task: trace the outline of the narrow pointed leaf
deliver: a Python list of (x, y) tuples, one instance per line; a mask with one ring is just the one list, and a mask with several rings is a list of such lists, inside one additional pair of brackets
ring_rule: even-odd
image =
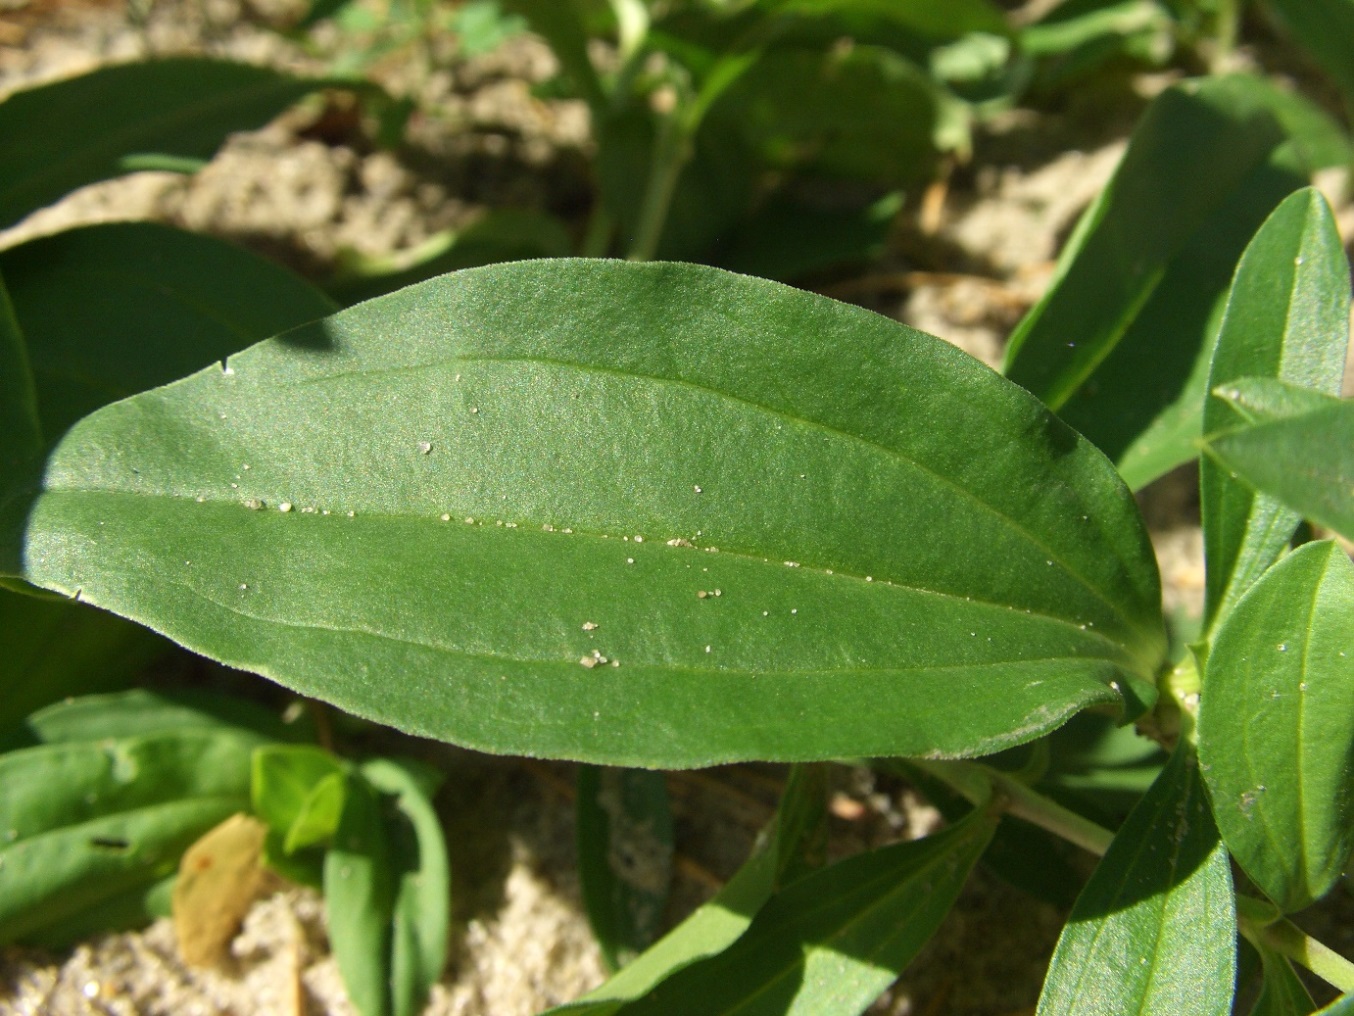
[(623, 967), (656, 939), (669, 894), (673, 856), (673, 826), (664, 773), (650, 770), (584, 766), (578, 768), (576, 817), (580, 882), (589, 922), (606, 961), (613, 970)]
[(807, 876), (771, 898), (739, 940), (722, 953), (683, 969), (639, 1000), (618, 1010), (624, 1016), (681, 1012), (692, 1014), (859, 1014), (894, 981), (944, 919), (996, 826), (993, 816), (980, 811), (958, 825), (927, 838), (858, 855)]
[(826, 810), (825, 763), (793, 766), (775, 816), (751, 855), (713, 899), (701, 906), (651, 948), (581, 1000), (551, 1010), (551, 1015), (568, 1013), (577, 1016), (610, 1016), (628, 1001), (640, 998), (670, 974), (696, 961), (720, 953), (738, 939), (773, 892), (791, 884), (821, 866), (820, 849), (826, 850)]
[(1346, 993), (1327, 1006), (1318, 1011), (1314, 1016), (1354, 1016), (1354, 994)]
[(1308, 1016), (1313, 1012), (1314, 1003), (1287, 958), (1263, 946), (1257, 946), (1262, 962), (1262, 984), (1260, 992), (1250, 1012), (1250, 1016)]
[(827, 862), (828, 840), (828, 765), (824, 763), (797, 764), (792, 767), (779, 803), (774, 834), (774, 847), (776, 858), (775, 889), (784, 888), (823, 866)]
[(324, 860), (324, 888), (328, 930), (333, 953), (351, 1003), (360, 1016), (385, 1016), (393, 1012), (390, 980), (392, 932), (391, 919), (397, 890), (391, 867), (391, 850), (377, 794), (366, 780), (355, 773), (349, 775), (338, 833)]
[(1192, 748), (1182, 742), (1156, 782), (1129, 816), (1079, 898), (1060, 937), (1039, 1002), (1040, 1016), (1115, 1013), (1229, 1015), (1235, 971), (1236, 917), (1228, 858), (1213, 824)]
[(39, 412), (46, 435), (54, 440), (75, 420), (109, 402), (173, 381), (280, 331), (331, 313), (337, 306), (321, 292), (292, 273), (229, 243), (152, 223), (117, 223), (85, 227), (31, 241), (0, 253), (0, 268), (10, 285), (15, 314), (25, 334), (39, 398)]
[(364, 763), (361, 773), (381, 792), (394, 797), (386, 823), (396, 884), (391, 920), (392, 924), (390, 974), (392, 1009), (395, 1016), (416, 1016), (423, 1011), (431, 988), (438, 979), (446, 962), (451, 911), (451, 877), (442, 825), (427, 795), (424, 781), (406, 766), (384, 758)]
[(1007, 375), (1031, 390), (1116, 460), (1130, 485), (1137, 488), (1196, 453), (1200, 407), (1222, 300), (1241, 252), (1269, 212), (1331, 154), (1322, 140), (1334, 125), (1307, 128), (1312, 119), (1266, 82), (1242, 75), (1182, 83), (1163, 92), (1148, 109), (1112, 182), (1080, 224), (1049, 291), (1019, 326), (1008, 350)]
[[(1207, 389), (1212, 393), (1244, 377), (1273, 377), (1331, 395), (1339, 395), (1344, 367), (1350, 304), (1349, 268), (1332, 214), (1320, 193), (1309, 187), (1290, 196), (1271, 214), (1244, 253), (1233, 281), (1210, 370)], [(1207, 457), (1200, 465), (1200, 487), (1207, 569), (1205, 621), (1223, 616), (1284, 549), (1301, 518), (1272, 495), (1262, 494)], [(1203, 430), (1208, 434), (1236, 427), (1244, 421), (1226, 399), (1210, 393), (1203, 405)]]
[(1209, 655), (1199, 718), (1200, 751), (1219, 827), (1230, 851), (1253, 881), (1287, 913), (1301, 909), (1325, 894), (1336, 883), (1354, 849), (1354, 644), (1354, 565), (1333, 541), (1306, 544), (1266, 573), (1221, 624)]
[(41, 429), (38, 417), (36, 394), (25, 341), (14, 312), (0, 264), (0, 491), (17, 480), (23, 467), (39, 454), (43, 446)]
[(261, 127), (306, 94), (335, 82), (300, 79), (272, 69), (212, 59), (179, 57), (105, 67), (90, 73), (17, 92), (0, 103), (0, 227), (9, 225), (79, 187), (128, 172), (127, 159), (146, 154), (193, 160), (209, 158), (231, 133)]
[(1331, 400), (1328, 404), (1303, 413), (1209, 436), (1204, 446), (1210, 457), (1258, 490), (1271, 494), (1302, 516), (1354, 539), (1354, 402)]
[(1106, 460), (1026, 393), (947, 344), (867, 312), (785, 287), (695, 266), (567, 261), (520, 263), (458, 273), (364, 304), (268, 342), (173, 385), (109, 406), (75, 426), (50, 457), (42, 489), (29, 503), (13, 502), (0, 534), (0, 569), (134, 618), (209, 656), (266, 675), (367, 717), (481, 749), (659, 768), (743, 758), (815, 759), (857, 755), (977, 755), (1035, 738), (1092, 704), (1143, 708), (1164, 646), (1156, 567), (1133, 501)]

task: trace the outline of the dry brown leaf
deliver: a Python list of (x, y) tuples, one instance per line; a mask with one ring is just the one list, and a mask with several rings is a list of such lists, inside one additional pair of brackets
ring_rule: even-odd
[(220, 966), (251, 905), (266, 884), (266, 873), (261, 858), (266, 826), (251, 816), (237, 813), (212, 829), (189, 848), (182, 859), (172, 898), (172, 914), (181, 957), (186, 964), (205, 967)]

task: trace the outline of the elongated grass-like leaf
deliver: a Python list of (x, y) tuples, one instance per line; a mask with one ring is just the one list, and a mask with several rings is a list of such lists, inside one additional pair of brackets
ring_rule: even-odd
[(584, 766), (578, 770), (576, 815), (578, 834), (579, 875), (589, 922), (606, 961), (613, 970), (622, 967), (656, 939), (670, 889), (673, 852), (673, 826), (664, 773), (649, 770)]
[(693, 266), (566, 261), (511, 264), (445, 276), (286, 334), (175, 384), (108, 407), (74, 427), (49, 458), (40, 492), (10, 498), (0, 539), (0, 570), (129, 616), (207, 655), (272, 677), (362, 715), (481, 749), (675, 768), (738, 758), (811, 759), (859, 755), (977, 755), (1037, 737), (1089, 705), (1142, 707), (1164, 647), (1156, 567), (1132, 499), (1106, 460), (1026, 393), (946, 344), (875, 315), (785, 287)]
[[(1229, 296), (1210, 370), (1208, 389), (1212, 393), (1244, 377), (1266, 376), (1282, 379), (1330, 395), (1339, 395), (1344, 366), (1350, 303), (1349, 268), (1331, 212), (1319, 192), (1309, 188), (1291, 195), (1271, 214), (1242, 257)], [(1205, 622), (1221, 617), (1283, 551), (1301, 517), (1273, 496), (1260, 493), (1209, 457), (1200, 463), (1200, 484), (1207, 571)], [(1203, 431), (1208, 434), (1237, 427), (1244, 419), (1224, 398), (1210, 393), (1203, 406)], [(1320, 456), (1306, 454), (1285, 460), (1298, 470)]]
[(582, 1000), (550, 1010), (552, 1015), (609, 1016), (629, 1001), (640, 998), (673, 972), (726, 949), (747, 929), (757, 911), (776, 890), (789, 885), (822, 866), (826, 849), (826, 768), (824, 764), (793, 766), (776, 814), (751, 856), (712, 900), (697, 909), (667, 935)]
[(26, 345), (13, 309), (7, 286), (0, 265), (0, 436), (0, 489), (15, 481), (20, 469), (39, 453), (42, 447), (42, 435), (38, 415), (36, 394)]
[(1213, 824), (1192, 747), (1183, 741), (1156, 782), (1129, 816), (1082, 893), (1060, 937), (1040, 999), (1038, 1012), (1050, 1016), (1113, 1013), (1230, 1014), (1235, 970), (1236, 919), (1228, 858)]
[(679, 1011), (697, 1016), (720, 1014), (790, 1014), (836, 1016), (861, 1013), (898, 976), (944, 919), (996, 826), (994, 817), (981, 810), (958, 825), (918, 841), (894, 845), (848, 859), (807, 876), (771, 898), (739, 940), (721, 954), (682, 969), (643, 998), (617, 1011), (625, 1016), (652, 1016)]
[(432, 792), (420, 776), (401, 763), (379, 758), (363, 764), (362, 773), (380, 792), (393, 797), (387, 824), (396, 881), (392, 920), (390, 971), (392, 1010), (395, 1016), (416, 1016), (423, 1011), (432, 985), (437, 981), (446, 962), (451, 910), (451, 875), (441, 823), (426, 794)]
[(1114, 459), (1129, 484), (1136, 489), (1196, 454), (1210, 357), (1224, 298), (1238, 258), (1269, 212), (1326, 160), (1349, 158), (1338, 128), (1259, 78), (1224, 76), (1176, 85), (1158, 97), (1146, 113), (1113, 180), (1083, 219), (1062, 258), (1053, 286), (1016, 329), (1007, 353), (1007, 375), (1031, 390)]

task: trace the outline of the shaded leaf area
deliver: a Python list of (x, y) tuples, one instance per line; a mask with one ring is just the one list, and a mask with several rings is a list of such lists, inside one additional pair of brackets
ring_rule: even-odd
[(116, 696), (50, 710), (31, 721), (29, 733), (39, 737), (44, 727), (70, 738), (13, 750), (0, 757), (0, 781), (7, 790), (0, 802), (0, 829), (7, 830), (0, 857), (0, 940), (56, 946), (111, 927), (134, 926), (148, 920), (148, 899), (157, 885), (175, 870), (180, 853), (213, 825), (248, 806), (249, 754), (265, 739), (257, 733), (230, 723), (208, 720), (191, 729), (162, 730), (118, 737), (101, 732), (98, 740), (78, 739), (85, 723), (98, 724), (98, 706), (106, 706), (113, 730), (128, 703), (145, 700)]
[[(1309, 187), (1290, 196), (1270, 215), (1243, 255), (1231, 288), (1211, 365), (1203, 411), (1203, 431), (1208, 434), (1239, 427), (1246, 418), (1218, 391), (1245, 377), (1275, 377), (1326, 395), (1339, 396), (1344, 368), (1350, 305), (1349, 267), (1333, 217), (1322, 195)], [(1205, 623), (1225, 616), (1234, 603), (1284, 551), (1301, 517), (1270, 494), (1262, 494), (1207, 456), (1200, 464), (1200, 488), (1207, 569)], [(1285, 459), (1287, 469), (1325, 469), (1324, 456), (1309, 452), (1324, 445), (1310, 444)], [(1340, 501), (1349, 504), (1349, 485)]]
[(13, 309), (7, 286), (0, 265), (0, 436), (0, 489), (17, 479), (25, 465), (40, 453), (43, 443), (37, 408), (37, 399), (26, 346)]
[[(1354, 538), (1354, 416), (1354, 403), (1329, 398), (1301, 396), (1301, 389), (1286, 392), (1265, 391), (1266, 402), (1274, 396), (1283, 403), (1253, 414), (1255, 424), (1207, 436), (1204, 447), (1210, 458), (1254, 488), (1271, 495), (1302, 516), (1326, 526), (1350, 538)], [(1259, 379), (1243, 379), (1240, 383), (1219, 389), (1219, 395), (1240, 407), (1263, 390)]]
[(130, 171), (127, 162), (141, 155), (191, 160), (207, 160), (231, 133), (261, 127), (309, 92), (342, 83), (316, 79), (300, 79), (273, 69), (206, 58), (179, 57), (118, 65), (14, 93), (0, 104), (0, 182), (0, 226), (7, 226), (77, 188)]
[(934, 80), (915, 64), (885, 48), (859, 44), (843, 51), (776, 49), (764, 55), (725, 92), (710, 115), (738, 125), (746, 144), (774, 168), (798, 168), (832, 176), (876, 181), (887, 184), (911, 184), (925, 177), (937, 154), (937, 132), (943, 98)]
[(420, 780), (389, 760), (373, 760), (347, 776), (339, 825), (322, 864), (330, 940), (350, 999), (361, 1016), (417, 1016), (445, 963), (450, 907), (450, 876), (441, 828)]
[(1127, 482), (1135, 489), (1196, 454), (1200, 412), (1223, 299), (1240, 254), (1271, 210), (1319, 167), (1349, 158), (1349, 149), (1338, 128), (1302, 102), (1258, 78), (1225, 76), (1183, 83), (1166, 90), (1149, 107), (1113, 180), (1084, 216), (1062, 256), (1053, 286), (1020, 324), (1008, 349), (1007, 374), (1046, 402), (1114, 459)]
[(776, 813), (753, 852), (712, 900), (700, 907), (654, 945), (581, 1000), (551, 1009), (551, 1014), (573, 1014), (577, 1016), (610, 1016), (628, 1001), (642, 997), (667, 976), (703, 958), (715, 956), (731, 945), (748, 927), (755, 914), (775, 891), (790, 885), (825, 863), (827, 784), (825, 763), (793, 766)]
[(1156, 568), (1134, 504), (1108, 463), (1032, 398), (949, 345), (875, 315), (802, 292), (701, 267), (576, 261), (523, 263), (459, 273), (361, 306), (248, 351), (179, 383), (111, 406), (75, 427), (49, 459), (42, 494), (10, 508), (5, 567), (148, 624), (208, 656), (262, 673), (364, 716), (479, 748), (650, 766), (690, 766), (737, 758), (808, 759), (860, 754), (981, 754), (1037, 737), (1085, 706), (1147, 702), (1164, 643)]
[(1250, 1011), (1250, 1016), (1306, 1016), (1313, 1012), (1314, 1004), (1309, 994), (1287, 958), (1263, 946), (1257, 946), (1262, 962), (1262, 978), (1260, 991)]
[(417, 249), (412, 258), (408, 255), (373, 258), (354, 253), (341, 253), (334, 278), (325, 284), (326, 291), (345, 306), (382, 295), (444, 273), (491, 264), (536, 258), (569, 256), (573, 249), (573, 242), (564, 223), (549, 213), (520, 209), (493, 209), (460, 230), (449, 230), (435, 235)]
[[(1042, 740), (985, 759), (986, 764), (1027, 782), (1037, 793), (1106, 829), (1117, 829), (1159, 774), (1167, 756), (1155, 742), (1139, 735), (1132, 726), (1117, 726), (1110, 717), (1083, 712)], [(1071, 909), (1086, 880), (1080, 849), (1065, 839), (1010, 814), (1002, 820), (981, 860), (982, 865), (1012, 886), (1065, 909)], [(932, 776), (927, 770), (904, 759), (875, 761), (875, 768), (894, 774), (916, 786), (947, 819), (954, 822), (972, 810), (968, 800)]]
[(1298, 43), (1338, 85), (1348, 103), (1354, 103), (1354, 56), (1347, 41), (1354, 37), (1354, 3), (1349, 0), (1267, 0), (1266, 6)]
[(172, 647), (161, 636), (106, 612), (63, 599), (25, 595), (6, 589), (0, 591), (0, 686), (5, 690), (0, 699), (0, 730), (20, 722), (32, 712), (72, 695), (105, 692), (128, 687), (144, 666)]
[(1219, 828), (1231, 852), (1252, 880), (1286, 912), (1299, 910), (1323, 896), (1337, 882), (1354, 848), (1354, 656), (1349, 635), (1354, 629), (1354, 566), (1333, 540), (1304, 545), (1265, 574), (1220, 625), (1208, 658), (1199, 718), (1200, 753)]
[[(0, 328), (11, 367), (6, 373), (5, 405), (20, 416), (5, 436), (6, 462), (18, 462), (8, 451), (39, 439), (40, 432), (53, 441), (76, 419), (106, 403), (166, 383), (220, 359), (262, 337), (330, 312), (334, 305), (310, 285), (285, 270), (226, 243), (154, 224), (124, 223), (81, 228), (22, 244), (0, 253), (0, 271), (12, 287), (13, 319), (0, 312)], [(9, 694), (0, 710), (0, 723), (16, 721), (28, 712), (73, 693), (124, 687), (136, 670), (165, 649), (166, 644), (151, 633), (85, 606), (33, 600), (0, 590), (0, 672)], [(18, 470), (4, 479), (19, 482)]]
[(608, 966), (614, 971), (630, 961), (656, 939), (669, 894), (673, 859), (673, 825), (664, 773), (647, 770), (583, 766), (578, 770), (576, 817), (580, 882), (588, 920)]
[(1354, 1016), (1354, 994), (1347, 993), (1319, 1011), (1315, 1016)]
[(177, 379), (278, 332), (331, 313), (336, 305), (294, 273), (223, 241), (151, 223), (118, 223), (83, 227), (25, 243), (0, 253), (0, 270), (6, 278), (39, 395), (38, 408), (44, 432), (53, 441), (77, 419), (107, 403)]
[[(1086, 877), (1072, 865), (1077, 848), (1042, 829), (1020, 819), (1006, 816), (996, 829), (981, 859), (983, 866), (1008, 884), (1037, 898), (1064, 908), (1071, 908)], [(918, 789), (948, 822), (957, 822), (972, 812), (973, 807), (968, 800), (922, 769), (903, 760), (883, 760), (875, 764), (877, 768), (906, 780)]]
[(1113, 61), (1127, 59), (1151, 65), (1164, 64), (1174, 49), (1177, 23), (1165, 6), (1155, 0), (1070, 0), (1057, 5), (1019, 32), (1020, 52), (1038, 60), (1035, 81), (1043, 90), (1067, 87)]
[(856, 1014), (863, 1011), (911, 961), (945, 917), (997, 824), (991, 813), (981, 810), (960, 824), (919, 841), (897, 844), (841, 861), (804, 878), (769, 899), (737, 942), (717, 955), (682, 969), (642, 998), (615, 1011), (626, 1016), (680, 1011), (693, 1014), (744, 1013)]
[(312, 736), (305, 723), (288, 724), (264, 707), (244, 699), (208, 692), (183, 689), (172, 691), (133, 690), (114, 694), (81, 696), (37, 711), (16, 726), (0, 733), (0, 751), (11, 751), (20, 748), (113, 738), (120, 739), (153, 734), (236, 728), (255, 734), (265, 741), (298, 741)]
[(1059, 940), (1039, 1002), (1040, 1014), (1087, 1014), (1112, 1012), (1230, 1014), (1235, 968), (1236, 915), (1228, 859), (1212, 821), (1192, 747), (1183, 742), (1151, 788), (1125, 822), (1077, 902)]

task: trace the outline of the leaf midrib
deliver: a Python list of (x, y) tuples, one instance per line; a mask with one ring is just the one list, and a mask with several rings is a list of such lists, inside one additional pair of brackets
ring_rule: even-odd
[[(1075, 637), (1103, 644), (1113, 650), (1117, 657), (1108, 655), (1087, 658), (1104, 659), (1126, 669), (1132, 669), (1133, 655), (1117, 641), (1101, 631), (1068, 618), (1014, 605), (909, 584), (879, 577), (867, 577), (847, 571), (800, 563), (795, 570), (828, 578), (854, 581), (885, 589), (895, 589), (921, 596), (933, 597), (960, 604), (1004, 612), (1016, 618), (1031, 618), (1057, 625), (1075, 633)], [(233, 499), (209, 498), (202, 502), (186, 494), (141, 494), (134, 491), (61, 487), (46, 489), (52, 495), (130, 498), (141, 503), (147, 499), (238, 507), (243, 512), (255, 513)], [(565, 536), (597, 540), (622, 538), (622, 533), (602, 533), (573, 529), (565, 534), (558, 526), (547, 533), (530, 522), (515, 527), (523, 531), (509, 534), (505, 527), (503, 536), (507, 538), (527, 536)], [(422, 522), (437, 530), (456, 524), (420, 514), (397, 514), (361, 511), (360, 518), (406, 522)], [(787, 566), (766, 555), (720, 548), (717, 555), (776, 570)], [(689, 547), (668, 547), (665, 543), (664, 550), (707, 553), (709, 548)], [(336, 511), (330, 518), (341, 524), (350, 520)], [(294, 512), (299, 520), (314, 513)]]
[[(572, 657), (562, 657), (558, 660), (539, 657), (521, 657), (500, 653), (477, 652), (436, 642), (426, 641), (360, 626), (345, 627), (334, 624), (302, 622), (248, 611), (235, 604), (226, 603), (181, 580), (172, 580), (168, 583), (182, 588), (215, 607), (254, 622), (307, 631), (321, 631), (339, 635), (357, 635), (469, 659), (498, 663), (529, 665), (577, 665)], [(631, 668), (652, 667), (668, 671), (697, 674), (743, 674), (792, 677), (842, 675), (941, 672), (1024, 666), (1062, 662), (1078, 663), (1093, 661), (1109, 663), (1122, 668), (1124, 661), (1107, 656), (1068, 655), (981, 662), (915, 666), (863, 667), (833, 667), (829, 668), (756, 670), (748, 668), (690, 666), (669, 662), (642, 662), (631, 664)], [(82, 595), (82, 601), (99, 607), (99, 600)]]
[(279, 388), (328, 382), (353, 377), (365, 379), (386, 374), (414, 373), (432, 369), (449, 369), (453, 364), (467, 362), (486, 362), (506, 364), (532, 364), (612, 375), (619, 377), (687, 388), (743, 405), (770, 416), (870, 448), (924, 475), (995, 518), (1007, 528), (1055, 563), (1121, 622), (1126, 630), (1133, 632), (1146, 642), (1151, 642), (1150, 633), (1134, 622), (1108, 596), (1028, 528), (993, 504), (925, 464), (875, 440), (848, 432), (820, 420), (799, 416), (755, 400), (683, 378), (664, 376), (600, 365), (577, 363), (544, 356), (520, 356), (506, 357), (471, 354), (461, 354), (446, 360), (434, 360), (394, 367), (352, 370), (272, 384)]

